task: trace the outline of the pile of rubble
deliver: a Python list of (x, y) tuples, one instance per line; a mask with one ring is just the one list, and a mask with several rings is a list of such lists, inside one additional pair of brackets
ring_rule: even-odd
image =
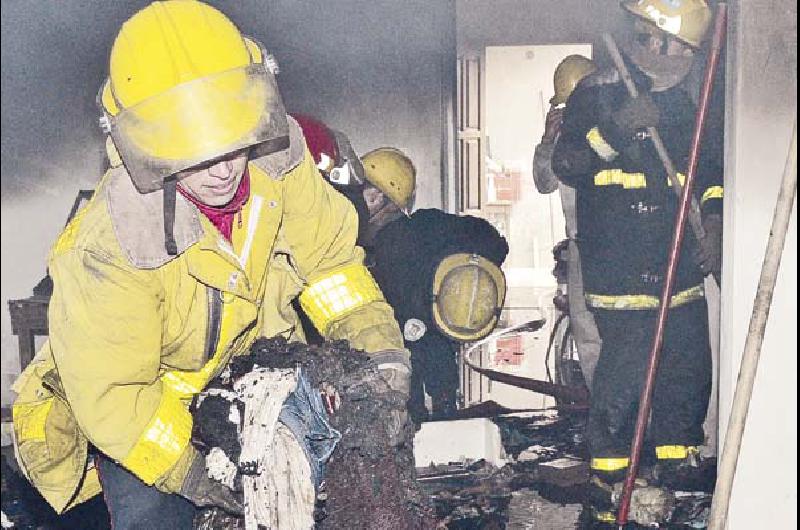
[[(251, 349), (251, 355), (235, 359), (224, 375), (212, 382), (194, 413), (195, 420), (194, 443), (205, 448), (217, 447), (223, 450), (231, 461), (237, 462), (240, 456), (241, 444), (229, 420), (231, 414), (230, 403), (214, 397), (225, 391), (232, 391), (238, 380), (257, 369), (293, 370), (299, 367), (312, 388), (335, 388), (338, 407), (328, 409), (328, 422), (342, 436), (325, 467), (324, 483), (318, 490), (315, 518), (317, 528), (435, 528), (432, 511), (427, 507), (425, 497), (416, 484), (413, 454), (413, 426), (406, 422), (399, 445), (390, 445), (386, 427), (388, 421), (406, 409), (403, 396), (390, 390), (364, 352), (350, 349), (346, 342), (337, 342), (314, 346), (288, 342), (280, 338), (258, 340)], [(217, 510), (203, 512), (198, 521), (197, 528), (242, 528), (241, 523)]]

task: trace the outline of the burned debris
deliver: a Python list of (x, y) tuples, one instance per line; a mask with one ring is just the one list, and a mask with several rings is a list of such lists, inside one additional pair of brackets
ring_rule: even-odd
[[(390, 390), (365, 353), (348, 348), (347, 342), (335, 342), (317, 346), (309, 346), (276, 338), (257, 340), (251, 350), (251, 355), (235, 359), (225, 373), (210, 384), (195, 411), (194, 442), (209, 451), (213, 446), (222, 449), (231, 461), (235, 461), (243, 448), (223, 431), (238, 431), (229, 420), (231, 409), (230, 402), (219, 396), (234, 389), (237, 382), (257, 369), (290, 370), (300, 369), (312, 388), (336, 388), (336, 395), (327, 396), (328, 416), (331, 427), (342, 435), (326, 466), (324, 482), (319, 483), (314, 519), (318, 528), (431, 528), (435, 526), (432, 512), (426, 505), (425, 497), (416, 485), (413, 455), (413, 427), (406, 421), (399, 441), (390, 440), (386, 426), (389, 421), (402, 421), (405, 404), (401, 396)], [(239, 522), (222, 514), (205, 512), (199, 519), (198, 528), (219, 528), (224, 519), (225, 528), (243, 528)], [(236, 475), (242, 475), (246, 470), (239, 469)]]

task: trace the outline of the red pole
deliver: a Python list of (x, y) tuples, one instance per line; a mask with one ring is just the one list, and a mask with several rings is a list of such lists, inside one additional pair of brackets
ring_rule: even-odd
[(707, 62), (704, 81), (697, 113), (686, 178), (670, 249), (668, 266), (659, 308), (658, 320), (649, 359), (649, 363), (644, 386), (642, 390), (635, 431), (631, 446), (630, 461), (625, 481), (619, 510), (616, 523), (621, 526), (627, 523), (631, 499), (638, 468), (648, 418), (650, 413), (652, 396), (659, 362), (670, 301), (688, 214), (699, 155), (700, 142), (704, 127), (714, 77), (725, 33), (726, 23), (726, 3), (720, 3), (717, 8), (713, 38)]

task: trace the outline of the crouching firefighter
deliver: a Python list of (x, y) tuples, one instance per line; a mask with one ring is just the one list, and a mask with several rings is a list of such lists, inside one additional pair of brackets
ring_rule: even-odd
[[(682, 86), (707, 30), (711, 16), (704, 0), (688, 0), (678, 3), (659, 0), (644, 0), (622, 4), (631, 17), (631, 34), (622, 47), (641, 95), (631, 99), (618, 75), (593, 74), (585, 79), (570, 97), (552, 160), (553, 169), (560, 179), (577, 190), (578, 239), (587, 303), (597, 324), (603, 345), (594, 377), (588, 434), (594, 475), (612, 484), (624, 478), (651, 343), (653, 338), (678, 202), (646, 129), (656, 126), (678, 171), (686, 171), (696, 108)], [(667, 485), (678, 469), (692, 462), (703, 439), (703, 426), (711, 388), (711, 363), (707, 310), (703, 288), (704, 274), (720, 270), (722, 197), (721, 126), (708, 126), (698, 167), (696, 192), (707, 237), (701, 242), (688, 233), (678, 266), (653, 401), (649, 440), (653, 443), (663, 485)]]
[(411, 353), (412, 371), (408, 412), (417, 424), (429, 417), (424, 394), (431, 395), (431, 416), (442, 418), (454, 414), (458, 403), (459, 374), (457, 356), (460, 344), (481, 339), (488, 335), (496, 326), (506, 293), (505, 276), (500, 268), (508, 252), (507, 242), (488, 221), (479, 218), (449, 214), (436, 209), (421, 209), (409, 214), (415, 188), (416, 172), (411, 160), (399, 150), (386, 147), (374, 150), (362, 157), (367, 184), (364, 193), (370, 214), (366, 241), (369, 266), (392, 308), (403, 332), (406, 346)]
[(22, 470), (59, 514), (103, 491), (115, 528), (191, 528), (196, 506), (218, 506), (235, 513), (241, 509), (239, 495), (207, 476), (204, 458), (190, 443), (192, 423), (188, 402), (237, 355), (246, 354), (256, 337), (281, 335), (293, 340), (303, 340), (290, 301), (297, 296), (324, 338), (349, 340), (353, 347), (367, 350), (393, 389), (408, 392), (409, 360), (391, 310), (363, 263), (363, 251), (355, 245), (358, 218), (349, 203), (319, 176), (296, 121), (288, 118), (275, 82), (271, 60), (258, 42), (246, 37), (220, 12), (198, 1), (157, 1), (135, 14), (122, 27), (112, 47), (109, 76), (97, 98), (121, 163), (104, 174), (91, 201), (59, 235), (48, 260), (55, 287), (49, 309), (50, 338), (13, 386), (18, 394), (13, 410), (16, 448)]

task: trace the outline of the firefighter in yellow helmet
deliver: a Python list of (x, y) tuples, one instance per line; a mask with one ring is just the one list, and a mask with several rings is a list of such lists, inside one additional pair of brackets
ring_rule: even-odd
[(237, 355), (246, 354), (257, 336), (279, 336), (302, 340), (291, 302), (296, 296), (324, 338), (349, 340), (354, 347), (366, 350), (395, 390), (406, 392), (409, 372), (408, 354), (391, 310), (363, 263), (363, 251), (355, 246), (357, 219), (350, 204), (321, 179), (295, 121), (287, 117), (274, 79), (274, 62), (257, 42), (244, 36), (220, 11), (194, 0), (153, 2), (123, 24), (111, 50), (109, 76), (98, 96), (111, 151), (120, 157), (100, 181), (93, 199), (66, 227), (53, 246), (48, 264), (55, 285), (49, 309), (50, 338), (14, 385), (18, 396), (13, 408), (16, 448), (22, 470), (58, 513), (104, 491), (115, 528), (191, 528), (196, 506), (218, 506), (235, 513), (242, 508), (236, 494), (207, 476), (204, 457), (189, 443), (193, 422), (187, 405)]
[(415, 169), (410, 159), (397, 148), (380, 148), (363, 155), (362, 160), (368, 185), (364, 192), (370, 214), (367, 253), (371, 270), (392, 308), (403, 332), (406, 346), (411, 352), (412, 371), (408, 409), (413, 420), (418, 424), (430, 417), (425, 402), (425, 392), (431, 397), (432, 415), (438, 418), (450, 416), (457, 410), (459, 386), (457, 356), (459, 344), (480, 339), (489, 334), (496, 326), (505, 296), (505, 279), (500, 267), (509, 251), (506, 241), (486, 219), (449, 214), (437, 209), (420, 209), (410, 212), (415, 186)]
[(591, 388), (593, 373), (600, 351), (600, 339), (593, 318), (584, 301), (583, 284), (580, 268), (580, 258), (576, 240), (576, 198), (575, 189), (559, 181), (551, 166), (551, 159), (567, 102), (569, 97), (578, 85), (597, 70), (593, 61), (581, 55), (569, 55), (559, 63), (553, 75), (554, 95), (550, 100), (551, 106), (546, 117), (544, 133), (540, 143), (535, 147), (532, 166), (534, 183), (538, 191), (543, 194), (549, 194), (558, 190), (564, 215), (567, 240), (566, 256), (567, 284), (567, 304), (572, 334), (578, 353), (582, 374), (587, 387)]
[[(541, 193), (550, 193), (559, 188), (559, 182), (551, 167), (551, 159), (554, 145), (557, 138), (563, 117), (564, 109), (569, 97), (582, 80), (597, 70), (592, 60), (580, 55), (574, 54), (566, 57), (557, 65), (553, 78), (554, 94), (550, 101), (550, 108), (545, 119), (545, 129), (540, 142), (535, 148), (533, 162), (533, 177), (537, 190)], [(567, 216), (568, 227), (567, 225), (568, 237), (570, 232), (569, 216)], [(562, 192), (562, 201), (564, 201), (563, 190)]]
[[(588, 77), (571, 95), (552, 157), (552, 168), (561, 181), (577, 190), (577, 241), (580, 253), (586, 301), (595, 321), (603, 344), (594, 375), (587, 433), (595, 485), (609, 485), (624, 478), (647, 360), (654, 333), (678, 202), (649, 136), (648, 127), (656, 127), (678, 172), (686, 172), (696, 109), (683, 85), (709, 24), (711, 12), (703, 0), (640, 0), (623, 2), (631, 33), (620, 42), (640, 95), (631, 99), (616, 70)], [(704, 242), (687, 233), (677, 270), (654, 395), (648, 437), (654, 445), (658, 488), (693, 491), (702, 486), (696, 463), (698, 448), (704, 441), (703, 425), (711, 388), (711, 359), (704, 275), (719, 271), (721, 251), (722, 175), (722, 126), (713, 120), (718, 108), (711, 111), (697, 169), (696, 193), (707, 235)], [(612, 502), (607, 498), (593, 506), (599, 519), (614, 519)], [(663, 522), (664, 512), (653, 520), (639, 521), (642, 525)]]
[(366, 181), (363, 193), (367, 204), (369, 222), (365, 232), (360, 239), (368, 249), (371, 245), (378, 231), (388, 224), (404, 215), (410, 215), (416, 187), (416, 170), (410, 159), (401, 150), (390, 147), (382, 147), (369, 152), (362, 157)]

